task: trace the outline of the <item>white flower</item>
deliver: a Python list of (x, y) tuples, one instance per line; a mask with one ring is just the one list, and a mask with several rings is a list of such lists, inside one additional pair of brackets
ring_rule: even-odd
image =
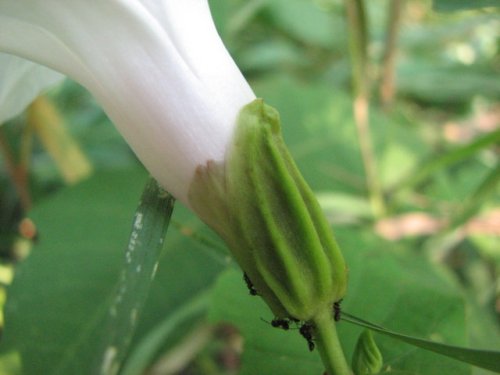
[(187, 204), (187, 193), (196, 168), (209, 160), (223, 161), (235, 127), (237, 115), (241, 108), (256, 97), (229, 55), (216, 31), (206, 0), (0, 0), (0, 51), (20, 56), (59, 71), (78, 81), (93, 94), (151, 174), (175, 197)]

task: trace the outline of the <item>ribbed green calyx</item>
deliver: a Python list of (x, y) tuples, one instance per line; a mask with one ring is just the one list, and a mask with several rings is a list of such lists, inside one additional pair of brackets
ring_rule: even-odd
[(278, 112), (258, 99), (243, 108), (240, 114), (233, 141), (223, 165), (210, 162), (198, 168), (189, 195), (191, 205), (201, 218), (221, 235), (243, 270), (248, 276), (258, 293), (271, 308), (276, 317), (297, 319), (307, 321), (314, 317), (320, 309), (329, 308), (345, 294), (347, 279), (346, 264), (313, 193), (299, 172), (284, 143), (281, 132)]

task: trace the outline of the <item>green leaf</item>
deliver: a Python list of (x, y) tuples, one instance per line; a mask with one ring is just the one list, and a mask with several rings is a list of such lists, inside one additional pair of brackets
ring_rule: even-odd
[(398, 79), (398, 91), (401, 95), (415, 98), (425, 103), (435, 103), (443, 105), (450, 103), (459, 103), (466, 102), (477, 96), (481, 96), (496, 99), (500, 98), (500, 79), (495, 74), (494, 70), (489, 70), (481, 69), (476, 66), (468, 66), (449, 63), (445, 64), (438, 62), (420, 61), (416, 58), (409, 62), (401, 64), (397, 71)]
[(475, 9), (487, 7), (499, 7), (500, 3), (496, 0), (433, 0), (433, 6), (434, 10), (439, 11), (454, 11), (471, 9)]
[(30, 217), (36, 223), (40, 238), (29, 257), (18, 265), (13, 283), (9, 289), (5, 311), (5, 335), (1, 344), (1, 352), (19, 351), (24, 374), (42, 373), (47, 374), (88, 374), (98, 352), (97, 348), (102, 339), (103, 322), (114, 294), (115, 287), (123, 261), (123, 251), (130, 228), (130, 223), (142, 185), (146, 178), (145, 173), (139, 170), (129, 170), (98, 175), (72, 188), (67, 189), (47, 200), (30, 213)]
[[(50, 197), (36, 208), (30, 215), (37, 225), (41, 238), (29, 257), (17, 266), (15, 279), (8, 291), (5, 330), (0, 347), (0, 354), (18, 352), (24, 374), (71, 375), (86, 375), (92, 373), (92, 367), (101, 351), (108, 311), (113, 301), (123, 265), (123, 258), (132, 219), (140, 192), (147, 177), (143, 170), (129, 169), (99, 174), (82, 183)], [(218, 239), (185, 208), (179, 205), (172, 220), (158, 267), (158, 271), (147, 297), (130, 349), (131, 354), (140, 341), (179, 307), (190, 302), (202, 292), (211, 288), (214, 277), (231, 262)], [(161, 349), (173, 346), (189, 327), (176, 327), (175, 335), (167, 337)], [(191, 324), (202, 317), (193, 315), (187, 322)], [(0, 367), (6, 357), (0, 357)]]
[(500, 351), (484, 350), (473, 349), (444, 344), (406, 335), (386, 329), (382, 327), (348, 314), (344, 313), (342, 320), (364, 327), (407, 343), (454, 359), (496, 372), (500, 372)]
[(304, 56), (303, 52), (290, 42), (283, 40), (266, 40), (259, 43), (256, 43), (242, 51), (239, 56), (240, 63), (238, 64), (241, 69), (252, 71), (263, 71), (270, 70), (277, 66), (283, 67), (304, 66), (308, 63), (306, 56)]
[(234, 36), (233, 33), (235, 30), (232, 24), (235, 17), (240, 19), (239, 24), (243, 18), (245, 20), (248, 18), (239, 16), (244, 8), (253, 8), (255, 3), (258, 7), (261, 0), (254, 0), (250, 2), (242, 0), (224, 1), (226, 0), (210, 0), (209, 2), (212, 15), (218, 31), (227, 46), (229, 41), (229, 49), (231, 49), (230, 42)]
[(97, 373), (105, 375), (116, 373), (121, 366), (126, 354), (151, 283), (156, 273), (167, 230), (173, 210), (174, 198), (162, 189), (154, 179), (150, 178), (145, 187), (138, 207), (134, 216), (132, 229), (126, 250), (120, 277), (112, 303), (109, 308), (108, 321), (103, 331), (103, 341), (93, 373)]
[(209, 299), (208, 295), (205, 291), (203, 294), (194, 297), (192, 300), (178, 308), (150, 331), (138, 342), (134, 350), (125, 364), (120, 375), (136, 375), (144, 373), (151, 361), (167, 341), (169, 336), (173, 334), (178, 326), (206, 311)]
[(325, 214), (331, 223), (341, 223), (346, 224), (355, 223), (361, 221), (362, 219), (366, 220), (371, 218), (371, 208), (368, 200), (358, 196), (334, 192), (322, 191), (316, 193), (316, 197)]
[(0, 356), (0, 375), (19, 375), (21, 370), (21, 360), (20, 356), (18, 352), (12, 351), (14, 352), (10, 352), (4, 353)]
[(335, 31), (345, 30), (342, 18), (332, 12), (328, 12), (321, 8), (317, 3), (304, 0), (275, 0), (267, 2), (267, 5), (278, 28), (283, 30), (307, 45), (318, 46), (325, 48), (331, 48), (334, 43), (345, 42), (345, 33)]

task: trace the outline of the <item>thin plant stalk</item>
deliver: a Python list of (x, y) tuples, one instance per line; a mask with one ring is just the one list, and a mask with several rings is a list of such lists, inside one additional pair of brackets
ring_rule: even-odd
[(391, 0), (389, 4), (389, 9), (387, 31), (382, 66), (382, 73), (379, 90), (380, 90), (380, 99), (383, 107), (387, 109), (392, 105), (396, 92), (396, 76), (395, 72), (397, 52), (397, 44), (401, 21), (401, 16), (404, 3), (404, 0)]
[(328, 375), (351, 375), (352, 373), (346, 360), (337, 334), (335, 321), (334, 320), (333, 315), (330, 309), (325, 309), (313, 319), (313, 323), (315, 332), (315, 343), (320, 355), (326, 371)]
[(367, 22), (364, 8), (364, 4), (362, 0), (346, 0), (346, 6), (349, 36), (349, 45), (351, 60), (353, 83), (354, 100), (353, 105), (354, 117), (356, 125), (362, 158), (366, 176), (366, 184), (368, 189), (371, 206), (375, 217), (383, 216), (385, 210), (385, 205), (382, 191), (378, 177), (375, 155), (372, 144), (373, 144), (370, 131), (369, 114), (369, 96), (370, 89), (368, 69), (367, 46)]

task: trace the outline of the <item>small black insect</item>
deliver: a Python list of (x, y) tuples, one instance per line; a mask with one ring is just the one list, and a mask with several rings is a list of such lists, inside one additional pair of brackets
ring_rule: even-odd
[(290, 329), (292, 324), (296, 325), (299, 321), (299, 320), (292, 317), (293, 318), (276, 318), (274, 319), (270, 322), (262, 318), (260, 319), (268, 324), (272, 324), (270, 325), (275, 328), (280, 328), (284, 330), (288, 330)]
[(280, 328), (284, 330), (288, 330), (290, 327), (290, 321), (287, 319), (282, 319), (276, 318), (271, 321), (271, 325), (276, 328)]
[(247, 286), (250, 295), (254, 296), (258, 295), (258, 293), (250, 279), (246, 273), (244, 273), (243, 276), (243, 278)]
[(307, 323), (303, 323), (299, 330), (300, 334), (307, 340), (309, 350), (312, 351), (314, 350), (315, 346), (313, 339), (313, 328), (314, 328), (312, 324), (305, 322)]
[(340, 321), (341, 317), (341, 306), (342, 299), (339, 300), (333, 304), (333, 313), (334, 319), (336, 322)]

